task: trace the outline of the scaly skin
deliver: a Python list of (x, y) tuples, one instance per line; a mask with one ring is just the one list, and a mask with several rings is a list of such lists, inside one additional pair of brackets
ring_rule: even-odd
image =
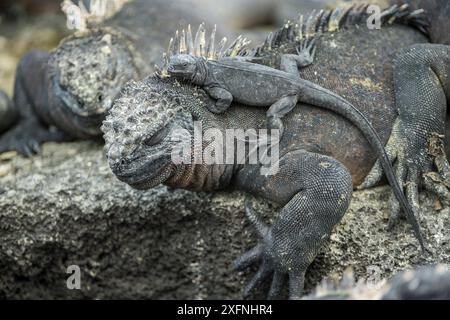
[[(231, 25), (227, 19), (234, 20), (230, 17), (217, 18), (214, 13), (216, 6), (202, 0), (137, 0), (126, 4), (119, 13), (98, 25), (92, 26), (87, 32), (78, 32), (62, 41), (60, 45), (50, 53), (34, 50), (24, 56), (18, 66), (12, 107), (19, 116), (13, 128), (8, 132), (0, 137), (0, 152), (16, 150), (24, 155), (29, 156), (39, 151), (39, 145), (46, 141), (59, 141), (75, 139), (91, 139), (101, 136), (100, 126), (112, 102), (126, 82), (132, 79), (141, 79), (154, 71), (154, 64), (161, 59), (167, 39), (174, 31), (191, 23), (195, 25), (204, 21), (217, 23), (223, 31), (227, 31), (226, 25)], [(0, 120), (2, 127), (10, 127), (10, 122)]]
[(313, 45), (315, 38), (305, 47), (307, 52), (306, 56), (298, 49), (299, 55), (286, 54), (281, 57), (280, 70), (235, 58), (222, 58), (214, 60), (210, 60), (190, 54), (176, 54), (171, 57), (167, 70), (170, 75), (178, 79), (185, 80), (202, 88), (208, 93), (210, 97), (217, 100), (215, 104), (206, 107), (213, 113), (222, 113), (230, 108), (232, 101), (250, 106), (265, 107), (270, 107), (267, 112), (268, 129), (278, 129), (281, 137), (284, 130), (281, 117), (287, 114), (300, 102), (331, 110), (349, 120), (359, 128), (372, 146), (385, 170), (398, 200), (401, 204), (414, 228), (416, 236), (424, 250), (423, 239), (412, 209), (404, 196), (403, 192), (395, 177), (387, 155), (377, 134), (366, 118), (356, 108), (343, 98), (324, 88), (301, 78), (298, 73), (298, 67), (304, 67), (312, 63), (315, 49)]
[[(450, 12), (450, 2), (443, 0), (429, 1), (414, 0), (410, 1), (415, 9), (423, 6), (430, 21), (429, 31), (431, 40), (440, 44), (419, 44), (406, 48), (399, 52), (394, 62), (394, 83), (396, 108), (398, 115), (394, 124), (392, 133), (386, 146), (390, 161), (395, 167), (396, 174), (399, 184), (404, 185), (409, 202), (413, 205), (415, 213), (418, 216), (419, 206), (418, 190), (422, 187), (438, 194), (444, 203), (448, 204), (450, 194), (446, 184), (450, 176), (450, 166), (445, 158), (437, 164), (434, 156), (429, 149), (429, 143), (435, 135), (445, 136), (446, 132), (446, 124), (447, 104), (450, 99), (450, 23), (448, 19)], [(383, 175), (378, 161), (359, 188), (367, 188), (378, 184)], [(391, 217), (388, 227), (393, 228), (397, 223), (401, 214), (397, 201), (392, 197), (391, 202)], [(441, 177), (432, 173), (437, 169), (441, 173)]]
[[(201, 88), (153, 76), (141, 82), (130, 83), (116, 102), (103, 126), (110, 167), (119, 179), (138, 189), (148, 189), (162, 183), (172, 187), (210, 191), (221, 189), (243, 190), (281, 205), (282, 209), (270, 227), (261, 223), (249, 207), (246, 211), (261, 237), (259, 244), (236, 262), (240, 269), (259, 261), (261, 268), (243, 292), (247, 295), (263, 280), (272, 275), (272, 285), (268, 297), (277, 297), (287, 279), (291, 298), (299, 298), (302, 293), (305, 271), (347, 209), (353, 186), (359, 184), (373, 165), (375, 156), (359, 130), (343, 118), (330, 111), (301, 103), (283, 118), (286, 129), (279, 144), (280, 154), (279, 171), (273, 176), (260, 175), (260, 165), (216, 164), (176, 164), (171, 161), (171, 151), (188, 133), (193, 134), (194, 120), (202, 122), (203, 132), (213, 127), (223, 132), (228, 128), (260, 128), (265, 122), (265, 110), (235, 103), (223, 114), (210, 113), (205, 107), (215, 103)], [(330, 29), (341, 21), (345, 26), (338, 32), (325, 32), (317, 42), (316, 62), (302, 70), (302, 78), (332, 90), (354, 104), (372, 124), (383, 142), (387, 141), (396, 116), (392, 62), (398, 53), (414, 44), (429, 41), (421, 33), (410, 27), (399, 25), (386, 25), (380, 30), (368, 31), (365, 27), (366, 16), (352, 13), (343, 20), (331, 18)], [(262, 64), (278, 68), (283, 54), (294, 54), (298, 43), (290, 34), (289, 27), (275, 34), (271, 41), (253, 52)], [(180, 126), (185, 132), (176, 131)], [(351, 26), (358, 23), (363, 25), (358, 27)]]

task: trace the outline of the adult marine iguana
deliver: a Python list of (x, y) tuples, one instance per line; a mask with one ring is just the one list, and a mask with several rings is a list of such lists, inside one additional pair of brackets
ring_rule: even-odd
[[(108, 109), (124, 84), (131, 79), (141, 79), (154, 71), (153, 66), (161, 57), (165, 49), (165, 41), (177, 29), (190, 23), (199, 24), (210, 19), (219, 25), (223, 31), (233, 32), (225, 27), (230, 24), (226, 17), (218, 17), (215, 6), (200, 0), (136, 0), (125, 4), (119, 12), (105, 21), (90, 26), (87, 30), (79, 31), (63, 40), (59, 46), (50, 53), (36, 50), (30, 52), (22, 58), (17, 68), (14, 92), (13, 103), (8, 111), (0, 114), (0, 127), (6, 129), (13, 121), (16, 125), (0, 137), (0, 153), (9, 150), (16, 150), (27, 157), (38, 152), (40, 144), (47, 141), (62, 141), (77, 138), (93, 138), (101, 136), (100, 126)], [(18, 113), (18, 117), (10, 116)], [(250, 11), (246, 16), (252, 16)]]
[[(339, 115), (307, 104), (301, 104), (284, 117), (286, 130), (280, 142), (279, 172), (272, 176), (261, 176), (258, 165), (215, 165), (195, 164), (175, 165), (171, 160), (172, 148), (181, 137), (170, 134), (179, 126), (192, 133), (195, 120), (202, 122), (203, 129), (260, 128), (266, 119), (264, 110), (234, 103), (227, 112), (217, 115), (205, 109), (208, 104), (214, 103), (206, 93), (198, 87), (168, 79), (152, 76), (142, 81), (128, 84), (116, 102), (103, 126), (109, 163), (112, 170), (119, 179), (136, 188), (147, 189), (162, 183), (171, 187), (210, 191), (221, 189), (233, 189), (242, 190), (275, 202), (283, 207), (271, 227), (265, 226), (248, 207), (247, 212), (263, 240), (236, 262), (239, 268), (245, 268), (255, 262), (261, 262), (261, 267), (244, 291), (246, 295), (264, 279), (272, 274), (272, 285), (268, 297), (277, 297), (286, 279), (289, 279), (290, 298), (298, 298), (302, 294), (305, 271), (347, 209), (354, 184), (358, 186), (374, 162), (374, 155), (358, 129)], [(357, 106), (378, 132), (383, 142), (387, 140), (396, 116), (393, 86), (392, 60), (403, 48), (429, 41), (422, 33), (411, 27), (399, 24), (387, 24), (398, 17), (424, 31), (422, 20), (404, 6), (391, 8), (383, 12), (381, 17), (384, 24), (381, 30), (367, 30), (365, 8), (321, 12), (298, 26), (292, 23), (270, 36), (265, 43), (246, 56), (259, 57), (259, 63), (279, 69), (282, 54), (293, 54), (303, 35), (310, 38), (320, 30), (324, 32), (319, 40), (315, 63), (302, 70), (302, 78), (330, 89)]]
[[(173, 50), (168, 62), (167, 66), (161, 75), (167, 72), (169, 75), (201, 87), (210, 97), (217, 100), (213, 105), (207, 105), (208, 110), (214, 113), (221, 113), (230, 108), (232, 101), (250, 106), (269, 107), (267, 113), (267, 123), (269, 129), (278, 129), (281, 137), (284, 130), (281, 117), (289, 113), (299, 102), (313, 105), (330, 110), (345, 117), (357, 126), (362, 132), (374, 149), (398, 200), (412, 225), (422, 248), (425, 249), (419, 225), (415, 218), (413, 210), (405, 198), (401, 188), (397, 181), (382, 143), (371, 125), (358, 109), (338, 95), (320, 86), (301, 78), (298, 71), (298, 67), (305, 67), (312, 64), (316, 48), (314, 45), (316, 38), (309, 39), (296, 48), (298, 55), (292, 54), (282, 54), (280, 60), (280, 70), (260, 64), (254, 63), (233, 57), (214, 57), (208, 52), (204, 54), (194, 49), (194, 45), (184, 37), (177, 41), (178, 47)], [(215, 34), (215, 28), (210, 39), (212, 43), (208, 43), (207, 48), (214, 48)], [(188, 32), (187, 39), (192, 39)]]

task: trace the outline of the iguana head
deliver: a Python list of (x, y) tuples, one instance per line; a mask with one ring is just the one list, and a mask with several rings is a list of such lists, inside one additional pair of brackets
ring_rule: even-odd
[(192, 55), (186, 54), (178, 54), (170, 57), (169, 62), (167, 69), (168, 74), (175, 77), (180, 79), (191, 80), (198, 78), (197, 73), (202, 73), (202, 68), (199, 68), (202, 63), (204, 59), (200, 57), (196, 57)]
[[(137, 69), (134, 65), (132, 53), (123, 38), (113, 33), (97, 30), (78, 36), (72, 37), (62, 43), (52, 54), (49, 63), (51, 95), (51, 101), (63, 106), (64, 112), (68, 114), (67, 118), (73, 117), (86, 118), (104, 116), (111, 106), (114, 99), (119, 93), (122, 86), (131, 79), (137, 78), (138, 74)], [(97, 134), (100, 123), (95, 126)]]
[(190, 88), (190, 94), (183, 94), (183, 90), (187, 90), (185, 85), (180, 84), (171, 79), (161, 79), (153, 76), (140, 82), (131, 81), (125, 88), (114, 104), (102, 127), (104, 134), (105, 144), (109, 165), (118, 179), (138, 189), (147, 189), (163, 183), (173, 177), (180, 168), (172, 160), (173, 146), (183, 139), (182, 129), (193, 132), (194, 122), (193, 118), (187, 107), (191, 104), (197, 103), (194, 88)]

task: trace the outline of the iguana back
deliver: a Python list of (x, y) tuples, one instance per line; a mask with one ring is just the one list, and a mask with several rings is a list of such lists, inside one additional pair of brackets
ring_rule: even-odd
[[(335, 19), (334, 25), (343, 25), (339, 31), (323, 33), (318, 40), (315, 63), (301, 70), (301, 77), (332, 91), (346, 99), (360, 110), (369, 120), (384, 142), (388, 139), (396, 114), (394, 101), (392, 63), (397, 52), (416, 43), (428, 42), (427, 37), (418, 30), (410, 26), (399, 24), (385, 25), (379, 30), (369, 30), (366, 24), (367, 15), (360, 13), (354, 13), (354, 18), (351, 13)], [(356, 127), (341, 117), (331, 112), (299, 103), (284, 119), (286, 128), (281, 144), (283, 152), (296, 149), (305, 149), (332, 156), (346, 165), (352, 173), (355, 184), (359, 184), (375, 161), (375, 156), (364, 138)], [(280, 53), (295, 53), (295, 46), (299, 43), (289, 39), (289, 30), (280, 31), (272, 37), (272, 42), (277, 44), (268, 49), (260, 48), (261, 53), (255, 54), (263, 59), (257, 62), (278, 68), (280, 61)], [(229, 115), (223, 116), (229, 119), (234, 117), (254, 122), (256, 118), (263, 122), (263, 112), (260, 118), (253, 115), (247, 117), (242, 114), (249, 112), (248, 107), (231, 107)], [(255, 123), (250, 123), (249, 127), (254, 127)]]

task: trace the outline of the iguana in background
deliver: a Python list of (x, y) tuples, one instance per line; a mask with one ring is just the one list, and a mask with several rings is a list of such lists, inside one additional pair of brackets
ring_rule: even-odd
[[(260, 175), (260, 165), (241, 164), (175, 164), (171, 159), (172, 148), (184, 137), (175, 134), (180, 126), (192, 134), (195, 121), (201, 121), (203, 129), (216, 128), (223, 131), (228, 128), (260, 128), (265, 121), (264, 109), (233, 103), (229, 111), (218, 115), (208, 111), (205, 106), (215, 103), (200, 87), (152, 76), (140, 82), (132, 82), (125, 87), (103, 125), (108, 160), (113, 173), (121, 180), (138, 189), (148, 189), (162, 183), (171, 187), (210, 191), (222, 189), (234, 189), (248, 192), (279, 204), (282, 208), (270, 227), (259, 220), (250, 208), (245, 211), (257, 228), (261, 241), (235, 263), (241, 270), (256, 262), (260, 263), (260, 269), (244, 290), (246, 296), (263, 280), (271, 275), (272, 281), (269, 297), (277, 297), (287, 279), (291, 298), (298, 298), (302, 295), (305, 272), (332, 231), (347, 210), (354, 185), (359, 185), (375, 161), (375, 156), (359, 130), (344, 118), (332, 112), (302, 103), (284, 117), (285, 131), (279, 145), (280, 151), (279, 172), (272, 176)], [(367, 30), (366, 6), (345, 10), (323, 11), (307, 19), (306, 23), (290, 23), (270, 36), (264, 44), (245, 54), (246, 58), (257, 58), (259, 63), (279, 69), (281, 57), (285, 54), (294, 54), (300, 42), (321, 32), (315, 62), (302, 70), (302, 78), (324, 87), (347, 99), (371, 122), (383, 142), (387, 141), (397, 115), (393, 77), (402, 70), (393, 70), (393, 58), (403, 56), (411, 45), (428, 42), (425, 20), (421, 13), (409, 10), (406, 6), (389, 8), (380, 15), (384, 26), (379, 30)], [(431, 163), (438, 158), (447, 163), (441, 154), (430, 158)], [(411, 188), (407, 188), (408, 200), (414, 200)], [(441, 166), (439, 172), (445, 176), (447, 168)], [(417, 211), (419, 203), (409, 201)], [(436, 187), (446, 187), (435, 180)]]
[(10, 101), (9, 97), (4, 92), (0, 91), (0, 115), (2, 115), (2, 121), (0, 121), (0, 131), (4, 130), (10, 126), (16, 119), (18, 115), (14, 112), (14, 108), (12, 106), (12, 101)]
[(382, 281), (378, 283), (365, 283), (360, 281), (356, 282), (351, 271), (346, 271), (339, 282), (333, 281), (335, 279), (327, 279), (314, 289), (312, 293), (303, 298), (307, 300), (328, 300), (332, 299), (347, 300), (446, 300), (450, 299), (450, 268), (442, 263), (437, 265), (423, 266), (418, 268), (401, 272), (396, 275), (391, 279)]
[[(64, 141), (76, 138), (87, 139), (101, 136), (100, 126), (108, 109), (124, 84), (131, 79), (141, 79), (154, 71), (154, 64), (160, 60), (165, 49), (166, 39), (172, 35), (173, 31), (190, 23), (199, 24), (203, 21), (215, 21), (226, 34), (234, 33), (228, 26), (236, 23), (235, 17), (220, 16), (216, 13), (216, 5), (202, 0), (135, 0), (125, 4), (119, 12), (103, 22), (88, 25), (86, 30), (79, 31), (63, 40), (59, 46), (50, 53), (42, 51), (34, 50), (23, 56), (17, 68), (14, 91), (13, 103), (8, 110), (0, 114), (0, 128), (4, 130), (14, 122), (14, 126), (0, 137), (0, 152), (15, 150), (24, 155), (29, 156), (39, 151), (40, 144), (47, 141)], [(245, 2), (247, 6), (258, 5), (258, 1), (250, 0)], [(249, 20), (253, 13), (250, 11), (246, 15)]]

